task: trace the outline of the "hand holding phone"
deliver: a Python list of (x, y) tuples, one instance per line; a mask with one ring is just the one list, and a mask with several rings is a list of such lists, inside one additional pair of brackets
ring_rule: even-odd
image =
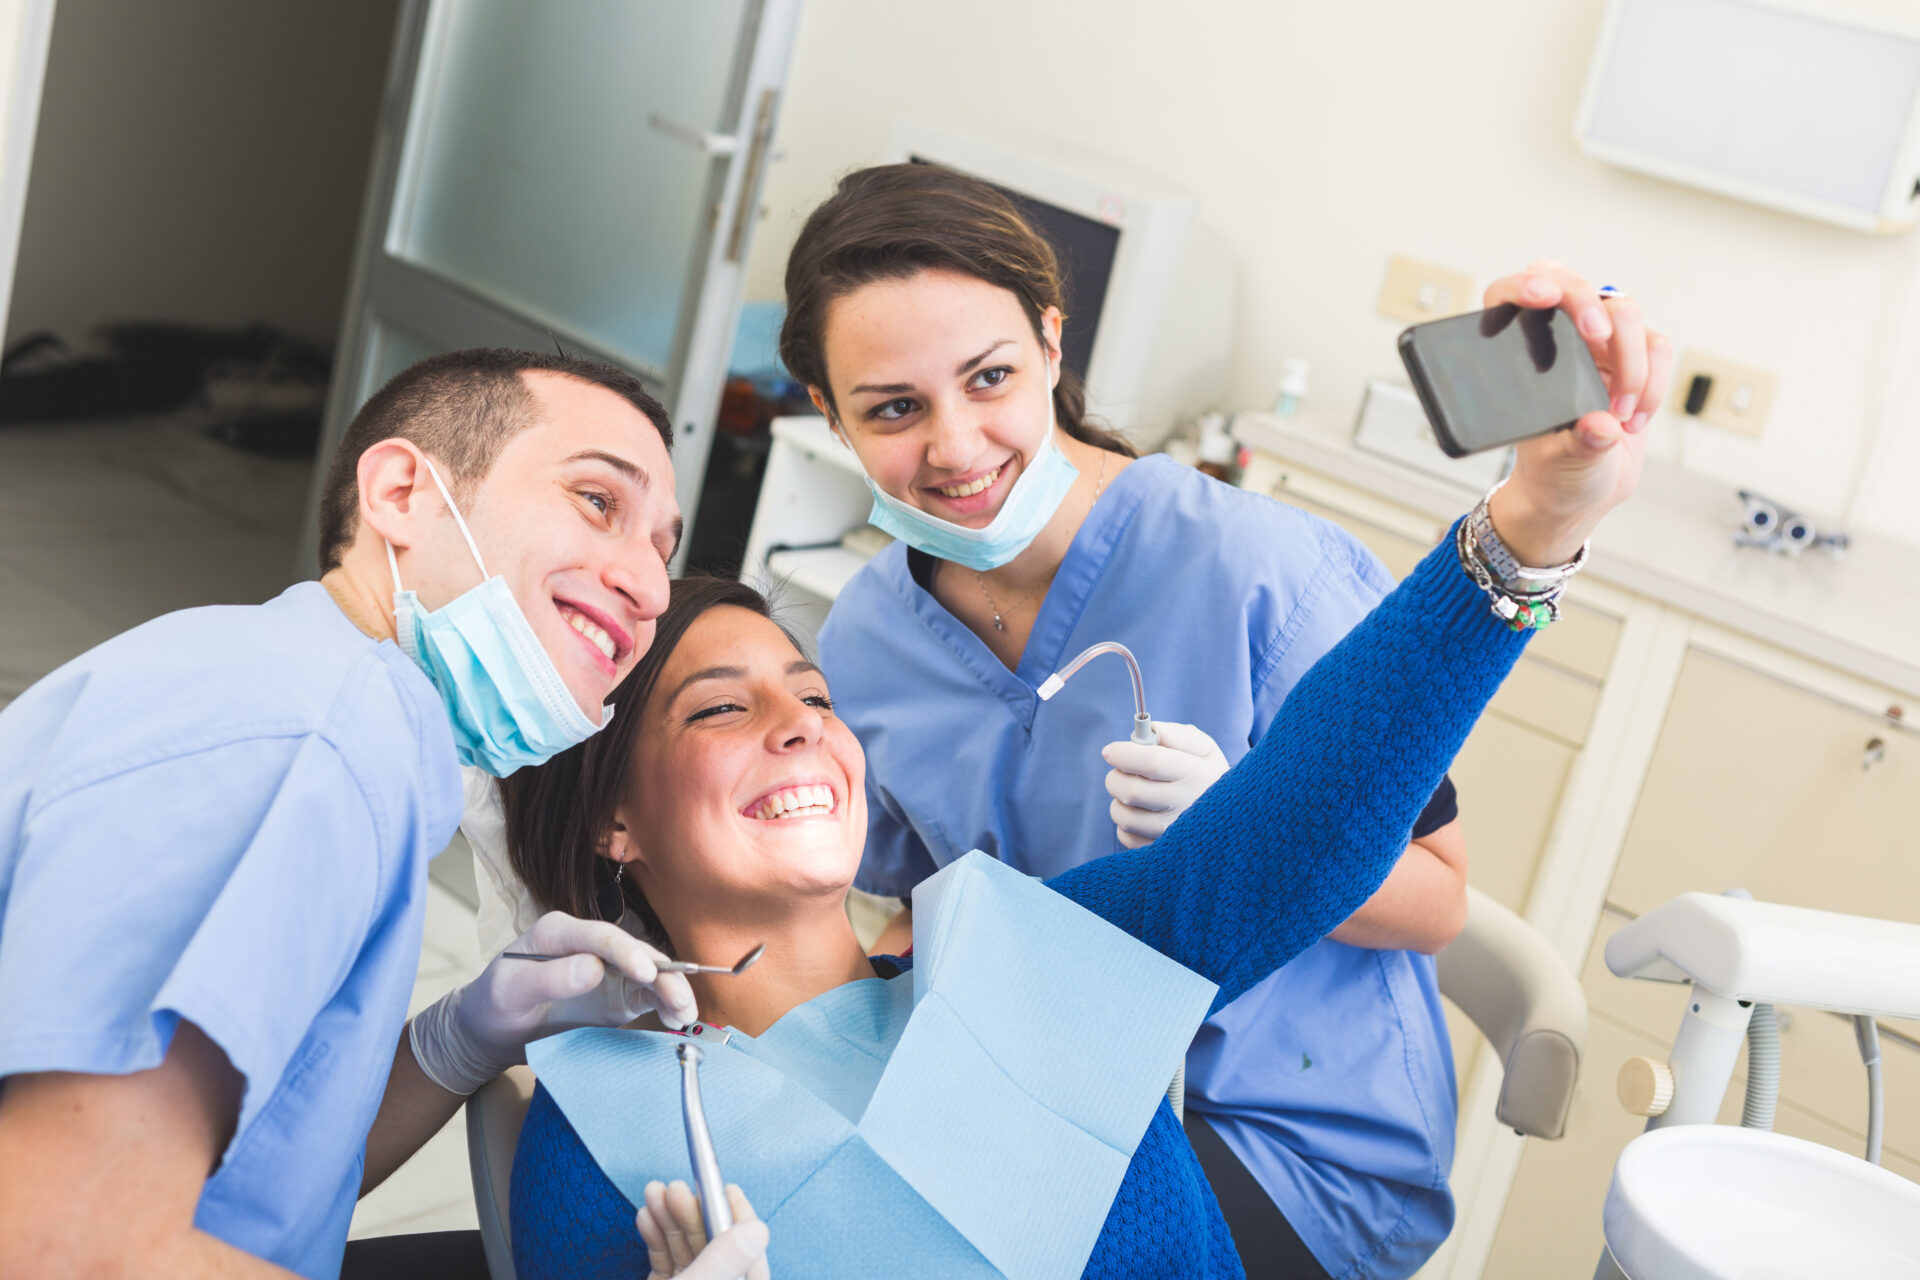
[(1489, 309), (1416, 325), (1399, 336), (1399, 352), (1442, 450), (1456, 458), (1572, 426), (1587, 414), (1610, 409), (1608, 390), (1592, 356), (1568, 315), (1559, 309), (1527, 309), (1508, 302)]
[[(1617, 294), (1604, 295), (1592, 283), (1555, 261), (1538, 260), (1523, 271), (1495, 281), (1482, 298), (1488, 308), (1518, 307), (1515, 324), (1526, 312), (1560, 316), (1551, 329), (1557, 339), (1570, 331), (1587, 353), (1606, 390), (1602, 409), (1579, 416), (1571, 430), (1554, 431), (1557, 422), (1537, 421), (1530, 439), (1522, 431), (1513, 473), (1490, 501), (1495, 526), (1511, 551), (1524, 563), (1543, 568), (1570, 560), (1603, 515), (1626, 498), (1637, 484), (1645, 449), (1644, 428), (1665, 397), (1672, 376), (1673, 347), (1665, 337), (1645, 328), (1634, 300)], [(1556, 365), (1566, 362), (1565, 350), (1556, 347)], [(1498, 430), (1479, 433), (1492, 444)], [(1530, 376), (1541, 376), (1528, 355)]]

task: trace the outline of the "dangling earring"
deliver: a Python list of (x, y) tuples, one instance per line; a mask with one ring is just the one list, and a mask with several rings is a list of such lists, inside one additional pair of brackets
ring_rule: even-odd
[[(624, 862), (615, 861), (616, 871), (611, 884), (612, 898), (610, 922), (617, 924), (624, 918), (626, 906), (622, 889), (622, 879), (624, 872)], [(606, 896), (603, 891), (600, 896), (604, 916), (606, 909)]]

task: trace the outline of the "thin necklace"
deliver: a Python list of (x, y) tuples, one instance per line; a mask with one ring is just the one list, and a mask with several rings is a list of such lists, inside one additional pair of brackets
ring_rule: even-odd
[[(995, 630), (1004, 633), (1005, 629), (1003, 615), (1011, 615), (1049, 587), (1053, 576), (1049, 575), (1046, 581), (1003, 610), (995, 602), (988, 587), (985, 575), (976, 569), (975, 576), (992, 613), (992, 623)], [(1103, 491), (1109, 453), (1102, 449), (1102, 460), (1093, 500), (1096, 505)]]

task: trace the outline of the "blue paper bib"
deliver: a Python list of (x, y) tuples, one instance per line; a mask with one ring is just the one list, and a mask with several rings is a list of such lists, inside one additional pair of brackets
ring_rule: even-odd
[[(736, 1032), (708, 1052), (701, 1069), (702, 1093), (722, 1172), (741, 1186), (771, 1230), (770, 1264), (781, 1279), (905, 1276), (1063, 1278), (1081, 1275), (1130, 1160), (1215, 993), (1215, 986), (1059, 894), (976, 851), (949, 865), (915, 889), (916, 963), (910, 974), (846, 984), (794, 1009), (757, 1039)], [(636, 1204), (647, 1180), (691, 1179), (679, 1106), (678, 1035), (584, 1028), (529, 1045), (528, 1061), (609, 1180)]]

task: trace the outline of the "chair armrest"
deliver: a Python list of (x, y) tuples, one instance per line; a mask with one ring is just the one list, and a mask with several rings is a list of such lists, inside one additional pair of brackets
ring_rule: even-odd
[(478, 1221), (491, 1280), (515, 1280), (510, 1239), (510, 1178), (520, 1132), (534, 1089), (535, 1079), (530, 1068), (515, 1065), (480, 1089), (465, 1103), (468, 1151)]
[(1522, 1134), (1552, 1139), (1563, 1136), (1588, 1030), (1588, 1010), (1578, 979), (1539, 932), (1512, 911), (1469, 886), (1467, 921), (1459, 937), (1437, 955), (1440, 992), (1457, 1005), (1488, 1039), (1505, 1073), (1496, 1109), (1498, 1119)]

